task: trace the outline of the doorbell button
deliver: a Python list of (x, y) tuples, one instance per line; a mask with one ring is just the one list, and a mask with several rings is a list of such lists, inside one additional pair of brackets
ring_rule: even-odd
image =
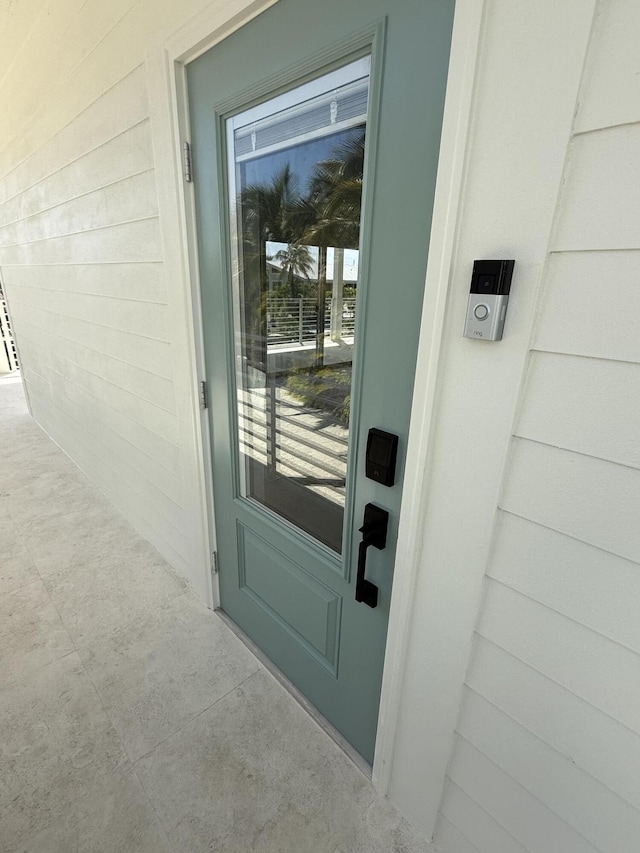
[(481, 303), (475, 306), (473, 313), (477, 320), (484, 321), (488, 317), (489, 313), (489, 308), (485, 303)]

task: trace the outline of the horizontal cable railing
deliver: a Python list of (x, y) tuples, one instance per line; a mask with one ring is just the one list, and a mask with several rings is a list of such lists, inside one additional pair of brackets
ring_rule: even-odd
[(11, 328), (7, 304), (0, 289), (0, 373), (7, 371), (12, 372), (18, 370), (19, 366), (16, 347)]
[[(266, 303), (267, 319), (267, 336), (268, 346), (295, 344), (302, 346), (315, 340), (318, 334), (318, 304), (315, 298), (305, 298), (267, 297)], [(324, 313), (324, 326), (322, 330), (325, 336), (335, 340), (345, 337), (350, 337), (354, 335), (356, 301), (354, 297), (344, 297), (334, 303), (333, 298), (329, 297), (325, 300)], [(319, 323), (322, 327), (322, 317)]]
[(344, 503), (348, 441), (348, 428), (344, 423), (323, 411), (315, 410), (292, 398), (287, 390), (275, 384), (266, 387), (240, 392), (239, 407), (239, 437), (242, 451), (279, 473), (311, 487), (318, 488), (333, 501)]

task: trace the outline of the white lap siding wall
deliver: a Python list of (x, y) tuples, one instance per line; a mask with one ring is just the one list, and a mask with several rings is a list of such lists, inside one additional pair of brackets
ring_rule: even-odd
[(604, 0), (595, 18), (531, 347), (500, 506), (485, 593), (436, 840), (447, 853), (636, 853), (640, 843), (640, 492), (640, 202), (640, 62), (637, 48), (640, 29), (640, 6), (633, 0)]
[[(203, 570), (202, 535), (189, 527), (200, 516), (193, 415), (184, 404), (184, 389), (194, 380), (183, 368), (186, 332), (174, 307), (183, 303), (182, 282), (169, 280), (164, 259), (145, 61), (150, 44), (174, 32), (209, 3), (193, 0), (177, 3), (166, 0), (87, 0), (22, 0), (4, 14), (0, 35), (0, 268), (14, 322), (33, 415), (138, 528), (193, 583), (203, 597), (209, 597)], [(240, 1), (218, 4), (221, 22), (248, 4)]]

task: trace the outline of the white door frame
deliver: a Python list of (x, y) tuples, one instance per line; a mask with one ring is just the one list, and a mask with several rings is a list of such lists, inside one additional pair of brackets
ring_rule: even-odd
[[(402, 504), (373, 773), (374, 786), (383, 795), (387, 793), (393, 761), (402, 682), (408, 650), (410, 619), (422, 544), (420, 531), (429, 485), (421, 473), (425, 470), (436, 409), (441, 345), (457, 226), (478, 47), (480, 38), (484, 0), (457, 0), (431, 234), (429, 256)], [(177, 376), (189, 378), (190, 388), (184, 393), (190, 410), (182, 419), (190, 425), (194, 461), (184, 487), (194, 491), (193, 505), (200, 507), (200, 518), (195, 520), (190, 535), (197, 539), (192, 550), (202, 566), (202, 582), (194, 584), (213, 608), (219, 605), (218, 580), (212, 578), (210, 558), (213, 547), (214, 514), (208, 418), (199, 406), (198, 384), (205, 376), (193, 185), (184, 182), (182, 170), (182, 142), (190, 138), (185, 66), (272, 5), (278, 0), (218, 0), (174, 34), (157, 40), (149, 49), (146, 60), (153, 142), (166, 270), (182, 296), (170, 306), (176, 323), (185, 323), (185, 343), (178, 357)], [(437, 813), (440, 794), (426, 807)], [(441, 790), (443, 781), (432, 790)]]

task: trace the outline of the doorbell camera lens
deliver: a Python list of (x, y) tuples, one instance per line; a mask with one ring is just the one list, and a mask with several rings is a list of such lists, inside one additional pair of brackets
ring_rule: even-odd
[(472, 293), (487, 295), (509, 295), (511, 280), (514, 264), (513, 260), (476, 260), (474, 263), (470, 289)]

